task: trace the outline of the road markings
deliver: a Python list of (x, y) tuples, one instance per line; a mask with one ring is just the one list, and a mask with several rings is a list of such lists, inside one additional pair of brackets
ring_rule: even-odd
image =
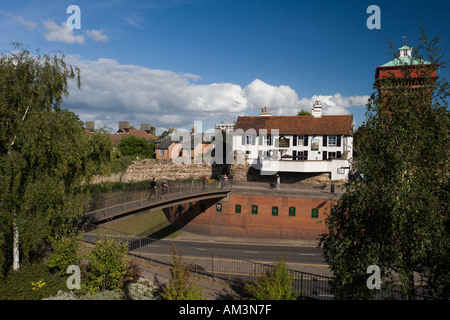
[(304, 253), (300, 253), (297, 255), (308, 256), (316, 256), (316, 254)]
[(249, 253), (256, 254), (260, 252), (255, 251), (243, 251), (243, 253)]

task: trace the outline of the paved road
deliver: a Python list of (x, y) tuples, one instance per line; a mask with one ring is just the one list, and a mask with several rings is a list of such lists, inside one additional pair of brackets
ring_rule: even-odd
[[(279, 259), (281, 255), (287, 255), (287, 262), (290, 269), (328, 276), (330, 275), (328, 267), (325, 263), (322, 254), (322, 250), (312, 245), (296, 245), (270, 244), (242, 243), (230, 240), (226, 241), (222, 240), (169, 240), (158, 240), (162, 242), (174, 243), (176, 248), (180, 249), (185, 248), (189, 248), (192, 252), (196, 252), (207, 255), (212, 255), (214, 254), (230, 258), (241, 259), (261, 263), (270, 264)], [(153, 247), (158, 243), (152, 243)]]

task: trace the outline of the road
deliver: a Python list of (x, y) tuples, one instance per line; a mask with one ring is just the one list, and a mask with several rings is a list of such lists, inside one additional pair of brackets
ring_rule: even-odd
[(282, 255), (287, 257), (287, 263), (290, 269), (328, 276), (330, 275), (328, 267), (325, 263), (322, 254), (322, 250), (313, 245), (309, 246), (270, 244), (264, 244), (244, 243), (229, 241), (218, 241), (198, 240), (194, 241), (184, 240), (158, 240), (163, 242), (174, 243), (177, 249), (189, 248), (191, 253), (193, 251), (207, 255), (211, 255), (215, 254), (221, 256), (237, 259), (241, 259), (261, 263), (270, 264), (279, 259)]

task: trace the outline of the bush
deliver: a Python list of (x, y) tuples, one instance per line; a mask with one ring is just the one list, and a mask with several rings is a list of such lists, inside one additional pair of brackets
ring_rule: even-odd
[(86, 300), (122, 300), (124, 296), (122, 292), (114, 290), (105, 290), (103, 291), (99, 291), (95, 293), (91, 294), (87, 294), (84, 298)]
[(55, 271), (59, 271), (61, 274), (65, 274), (68, 266), (75, 264), (76, 265), (80, 260), (78, 252), (79, 252), (79, 247), (81, 240), (79, 236), (73, 236), (71, 237), (64, 237), (58, 238), (53, 240), (51, 244), (52, 251), (49, 256), (47, 261), (47, 265), (50, 270)]
[(88, 264), (86, 274), (86, 289), (90, 294), (94, 294), (99, 291), (112, 290), (120, 291), (124, 283), (129, 265), (125, 258), (128, 248), (128, 243), (116, 241), (111, 238), (105, 237), (96, 242), (95, 246), (88, 256)]
[(49, 273), (46, 265), (41, 262), (36, 262), (32, 264), (23, 264), (18, 271), (10, 271), (0, 286), (0, 300), (39, 300), (56, 294), (60, 290), (67, 290), (66, 283), (67, 277), (61, 277), (55, 274)]
[(245, 283), (245, 290), (251, 295), (251, 299), (260, 300), (293, 300), (297, 299), (299, 295), (293, 291), (292, 284), (293, 278), (287, 267), (285, 259), (281, 257), (274, 265), (273, 269), (261, 275), (258, 280), (253, 283)]
[(151, 281), (144, 278), (139, 278), (136, 282), (128, 284), (127, 289), (127, 294), (130, 299), (135, 300), (155, 300), (159, 297), (157, 295), (158, 291), (158, 287)]
[(202, 300), (202, 288), (194, 283), (190, 283), (190, 276), (189, 267), (182, 262), (181, 254), (177, 255), (174, 245), (171, 249), (172, 253), (172, 267), (170, 271), (171, 276), (169, 280), (169, 284), (164, 288), (162, 295), (162, 299), (173, 300)]

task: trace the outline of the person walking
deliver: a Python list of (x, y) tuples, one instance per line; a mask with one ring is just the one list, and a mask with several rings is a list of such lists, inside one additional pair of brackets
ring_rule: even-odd
[(164, 200), (165, 195), (167, 191), (168, 185), (166, 181), (166, 179), (164, 179), (162, 183), (161, 181), (161, 189), (162, 193), (161, 195), (161, 199)]
[(206, 190), (205, 189), (206, 180), (207, 180), (205, 175), (202, 175), (201, 179), (202, 185), (202, 190)]
[(279, 174), (276, 174), (276, 189), (279, 190), (280, 188), (280, 178)]
[(149, 196), (147, 200), (148, 202), (152, 197), (152, 195), (154, 195), (154, 199), (156, 202), (157, 196), (157, 187), (156, 180), (157, 179), (153, 178), (150, 184), (150, 192)]
[(223, 177), (224, 188), (227, 189), (228, 187), (228, 178), (226, 174), (224, 174)]

